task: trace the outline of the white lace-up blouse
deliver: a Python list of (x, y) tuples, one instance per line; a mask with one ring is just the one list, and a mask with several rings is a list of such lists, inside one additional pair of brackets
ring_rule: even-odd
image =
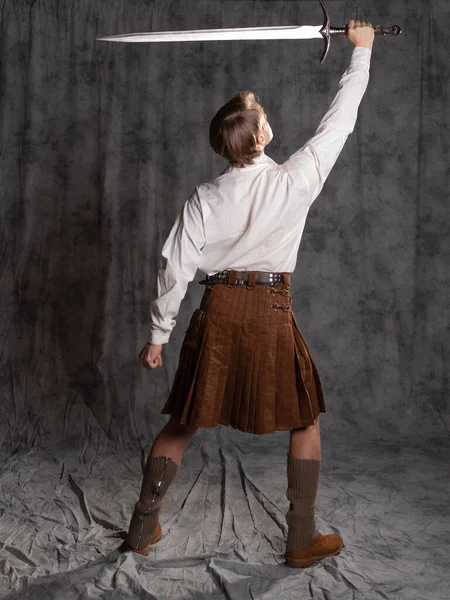
[(273, 272), (294, 272), (297, 255), (309, 208), (319, 194), (349, 135), (354, 129), (359, 105), (368, 84), (371, 52), (370, 48), (354, 47), (348, 67), (340, 79), (338, 92), (313, 137), (282, 164), (278, 164), (263, 153), (254, 160), (254, 164), (241, 168), (229, 166), (215, 179), (197, 186), (182, 208), (163, 247), (157, 281), (158, 297), (151, 302), (151, 331), (149, 341), (154, 344), (167, 344), (189, 282), (193, 279), (198, 269), (209, 275), (225, 269), (250, 270)]

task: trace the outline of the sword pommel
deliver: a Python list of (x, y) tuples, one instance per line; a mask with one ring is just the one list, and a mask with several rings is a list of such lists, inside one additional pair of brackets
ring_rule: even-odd
[(391, 35), (396, 36), (400, 34), (402, 32), (401, 27), (400, 27), (396, 25), (390, 27), (386, 27), (376, 26), (374, 30), (375, 35)]

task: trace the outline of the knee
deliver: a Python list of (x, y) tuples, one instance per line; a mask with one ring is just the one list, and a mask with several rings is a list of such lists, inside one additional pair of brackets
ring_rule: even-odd
[(182, 424), (174, 417), (172, 415), (165, 428), (170, 431), (171, 434), (180, 436), (181, 437), (190, 437), (195, 434), (199, 427), (188, 424)]
[(319, 430), (319, 416), (317, 416), (317, 417), (312, 424), (297, 428), (292, 429), (291, 432), (303, 431), (306, 433), (310, 433), (314, 430)]

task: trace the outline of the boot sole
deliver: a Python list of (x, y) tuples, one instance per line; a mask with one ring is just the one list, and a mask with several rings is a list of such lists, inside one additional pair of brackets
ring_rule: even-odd
[(337, 551), (325, 554), (320, 555), (316, 555), (305, 558), (299, 559), (294, 558), (286, 557), (286, 565), (291, 568), (303, 568), (311, 566), (315, 562), (331, 556), (335, 556), (339, 555), (341, 551), (343, 546), (337, 550)]

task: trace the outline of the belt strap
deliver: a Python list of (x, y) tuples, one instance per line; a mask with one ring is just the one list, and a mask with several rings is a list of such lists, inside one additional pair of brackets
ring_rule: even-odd
[(225, 283), (230, 286), (247, 284), (251, 290), (255, 284), (272, 285), (280, 283), (284, 284), (286, 286), (290, 286), (290, 273), (282, 272), (270, 272), (248, 271), (225, 270), (211, 275), (206, 275), (206, 278), (198, 283), (202, 284)]

